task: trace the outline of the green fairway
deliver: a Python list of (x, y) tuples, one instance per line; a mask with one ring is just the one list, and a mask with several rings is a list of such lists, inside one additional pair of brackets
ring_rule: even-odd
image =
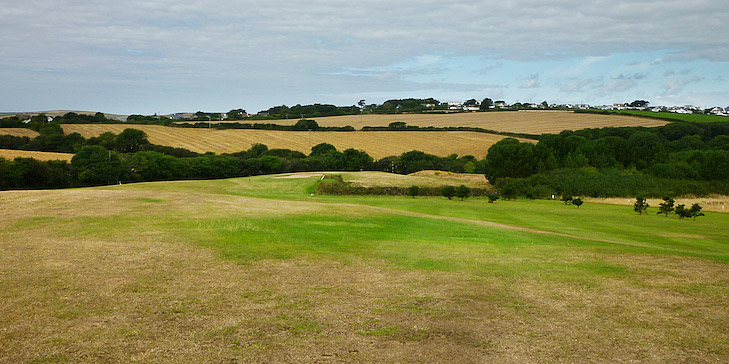
[(724, 122), (729, 121), (729, 117), (707, 114), (682, 114), (670, 112), (658, 112), (634, 110), (613, 110), (609, 111), (597, 110), (591, 110), (598, 113), (606, 113), (622, 115), (628, 115), (655, 118), (667, 120), (678, 121), (701, 122)]
[[(729, 215), (710, 212), (694, 221), (649, 213), (639, 217), (630, 207), (587, 203), (580, 208), (550, 200), (500, 200), (490, 205), (485, 198), (450, 200), (441, 197), (371, 196), (322, 196), (313, 194), (321, 175), (302, 175), (300, 179), (268, 176), (222, 180), (158, 182), (70, 190), (6, 192), (0, 198), (6, 208), (2, 226), (0, 298), (9, 303), (0, 309), (4, 327), (0, 356), (18, 361), (95, 362), (129, 361), (129, 352), (137, 352), (142, 362), (227, 360), (281, 362), (314, 361), (332, 355), (349, 362), (597, 362), (624, 361), (657, 362), (719, 362), (729, 359), (729, 264)], [(389, 175), (367, 175), (370, 182)], [(94, 356), (100, 346), (107, 348), (104, 355)], [(343, 173), (345, 181), (359, 175)]]

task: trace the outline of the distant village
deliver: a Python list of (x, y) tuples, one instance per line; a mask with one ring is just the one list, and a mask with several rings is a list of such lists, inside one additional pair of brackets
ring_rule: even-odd
[[(711, 114), (721, 116), (729, 116), (729, 106), (724, 107), (718, 106), (706, 109), (696, 106), (691, 105), (677, 106), (648, 106), (648, 102), (636, 104), (628, 103), (615, 103), (610, 105), (566, 104), (528, 103), (517, 103), (509, 105), (504, 101), (495, 101), (489, 107), (489, 109), (522, 109), (545, 110), (586, 110), (590, 109), (595, 110), (633, 110), (659, 112), (670, 112), (680, 114)], [(448, 101), (448, 110), (461, 111), (482, 111), (481, 101), (471, 102)], [(423, 106), (430, 107), (436, 106), (431, 104), (423, 104)]]
[[(718, 106), (704, 109), (700, 107), (691, 105), (677, 106), (649, 106), (648, 102), (638, 100), (631, 103), (616, 103), (609, 105), (571, 104), (526, 103), (519, 103), (509, 104), (503, 100), (492, 101), (488, 99), (481, 101), (473, 99), (465, 101), (450, 101), (443, 103), (421, 103), (424, 112), (431, 111), (445, 110), (453, 112), (470, 112), (494, 110), (528, 110), (541, 111), (552, 110), (556, 111), (583, 110), (602, 110), (606, 111), (623, 110), (632, 110), (658, 112), (667, 112), (681, 114), (708, 114), (720, 116), (729, 116), (729, 106), (724, 107)], [(244, 117), (270, 117), (270, 112), (266, 110), (251, 115), (242, 109), (237, 109), (227, 113), (184, 113), (174, 113), (166, 116), (174, 120), (190, 119), (203, 115), (214, 120), (227, 120), (233, 112), (237, 118)], [(481, 105), (485, 100), (489, 100), (490, 105)]]

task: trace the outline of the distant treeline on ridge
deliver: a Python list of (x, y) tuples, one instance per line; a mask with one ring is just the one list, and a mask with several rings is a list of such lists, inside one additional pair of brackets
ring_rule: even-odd
[(0, 148), (76, 153), (72, 162), (43, 162), (22, 158), (12, 161), (0, 160), (0, 189), (69, 187), (126, 182), (197, 178), (220, 178), (272, 173), (326, 170), (350, 171), (375, 170), (406, 174), (426, 169), (485, 174), (505, 197), (525, 196), (532, 198), (564, 194), (600, 197), (641, 195), (656, 197), (671, 195), (722, 193), (729, 194), (729, 122), (702, 123), (678, 122), (652, 128), (632, 127), (589, 129), (541, 135), (537, 144), (507, 138), (490, 147), (486, 158), (478, 159), (472, 156), (456, 156), (440, 157), (417, 151), (375, 160), (364, 152), (353, 149), (338, 151), (330, 144), (321, 144), (313, 148), (309, 155), (300, 152), (257, 145), (246, 151), (221, 155), (207, 154), (201, 155), (184, 149), (150, 144), (143, 132), (129, 128), (118, 135), (107, 132), (97, 137), (86, 139), (76, 133), (64, 135), (59, 123), (36, 117), (26, 125), (39, 132), (39, 136), (34, 138), (0, 135)]

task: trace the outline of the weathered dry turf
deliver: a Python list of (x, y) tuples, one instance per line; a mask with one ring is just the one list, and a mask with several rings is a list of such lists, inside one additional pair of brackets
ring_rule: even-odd
[[(676, 286), (715, 284), (727, 289), (728, 265), (703, 259), (674, 256), (593, 254), (576, 250), (568, 260), (594, 258), (619, 263), (644, 273), (642, 277), (605, 278), (599, 290), (570, 282), (520, 278), (479, 277), (467, 273), (401, 269), (373, 259), (343, 261), (331, 259), (268, 259), (244, 263), (222, 259), (207, 248), (149, 223), (148, 219), (171, 220), (192, 216), (285, 216), (289, 214), (349, 213), (348, 207), (312, 202), (272, 200), (207, 193), (112, 188), (46, 191), (0, 192), (0, 354), (0, 363), (115, 363), (119, 362), (260, 363), (410, 362), (415, 363), (592, 363), (615, 362), (679, 363), (717, 363), (729, 360), (726, 338), (729, 325), (726, 289), (703, 296), (675, 290)], [(93, 217), (116, 217), (121, 224), (138, 224), (144, 228), (117, 234), (95, 227)], [(514, 263), (529, 259), (515, 254)]]

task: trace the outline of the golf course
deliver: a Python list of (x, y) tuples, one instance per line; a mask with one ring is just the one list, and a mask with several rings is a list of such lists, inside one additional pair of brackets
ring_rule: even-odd
[[(490, 204), (485, 196), (463, 199), (438, 197), (322, 195), (315, 193), (324, 173), (296, 173), (228, 179), (154, 182), (71, 189), (0, 191), (0, 363), (158, 363), (181, 362), (232, 363), (446, 363), (556, 363), (567, 362), (716, 363), (729, 361), (729, 215), (712, 211), (694, 220), (661, 215), (653, 205), (641, 216), (627, 206), (587, 202), (579, 208), (556, 200), (499, 200)], [(346, 181), (363, 181), (370, 186), (387, 185), (394, 175), (378, 172), (337, 172)], [(437, 177), (397, 176), (399, 185), (439, 185)]]

